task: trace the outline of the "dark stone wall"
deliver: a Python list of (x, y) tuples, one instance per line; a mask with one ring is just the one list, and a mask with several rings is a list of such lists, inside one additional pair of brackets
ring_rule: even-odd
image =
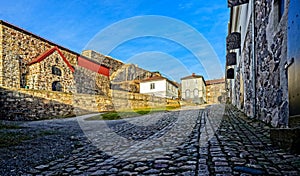
[[(280, 19), (278, 16), (278, 8), (277, 1), (261, 0), (257, 0), (255, 4), (255, 17), (255, 31), (256, 65), (256, 113), (255, 117), (275, 127), (284, 127), (288, 126), (288, 96), (287, 73), (284, 67), (287, 60), (287, 17), (289, 2), (289, 0), (286, 1), (284, 13)], [(245, 42), (242, 43), (243, 49), (241, 52), (241, 59), (240, 59), (236, 69), (236, 76), (234, 82), (234, 89), (235, 93), (232, 98), (235, 105), (242, 110), (249, 116), (253, 116), (253, 103), (254, 99), (252, 81), (252, 73), (251, 28), (252, 24), (251, 21), (246, 32)]]

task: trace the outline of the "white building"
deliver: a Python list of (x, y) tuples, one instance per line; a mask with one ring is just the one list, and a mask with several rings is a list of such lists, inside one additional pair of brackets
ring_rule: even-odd
[(141, 81), (140, 84), (140, 93), (143, 94), (148, 94), (159, 97), (170, 98), (174, 98), (172, 99), (178, 98), (178, 87), (175, 83), (171, 81), (166, 78), (160, 76), (156, 76), (156, 77), (149, 78)]
[(204, 79), (203, 76), (199, 75), (195, 75), (194, 72), (192, 75), (182, 78), (181, 79), (182, 97), (183, 100), (189, 101), (200, 104), (206, 103), (206, 84)]

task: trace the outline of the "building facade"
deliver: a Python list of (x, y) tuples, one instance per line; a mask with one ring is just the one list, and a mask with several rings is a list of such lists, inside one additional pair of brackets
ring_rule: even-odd
[(150, 78), (156, 74), (140, 68), (132, 64), (126, 64), (116, 59), (101, 54), (91, 50), (85, 50), (80, 54), (58, 45), (52, 42), (6, 22), (0, 20), (0, 86), (11, 88), (22, 88), (38, 90), (57, 91), (72, 93), (109, 95), (109, 89), (113, 89), (139, 93), (139, 80)]
[(206, 80), (206, 99), (208, 104), (214, 104), (225, 103), (226, 96), (225, 85), (225, 79), (215, 79), (213, 80)]
[[(174, 90), (170, 86), (171, 82), (166, 82), (166, 94), (164, 98), (142, 95), (134, 92), (139, 92), (139, 81), (155, 76), (157, 74), (140, 68), (136, 65), (126, 64), (116, 59), (101, 54), (91, 50), (85, 50), (81, 54), (77, 53), (18, 27), (0, 20), (0, 115), (0, 119), (13, 120), (34, 120), (61, 117), (69, 117), (89, 113), (108, 111), (114, 111), (118, 108), (125, 109), (131, 109), (142, 108), (151, 106), (160, 108), (168, 106), (177, 107), (179, 106), (178, 100), (165, 99), (166, 96), (172, 98), (178, 96), (178, 92), (168, 90)], [(113, 87), (111, 83), (116, 83), (117, 87)]]
[[(247, 1), (243, 4), (239, 4), (231, 6), (227, 42), (227, 82), (226, 80), (229, 99), (231, 103), (243, 111), (249, 116), (263, 121), (275, 127), (288, 127), (292, 119), (290, 116), (297, 116), (295, 109), (300, 109), (299, 87), (297, 81), (297, 70), (299, 61), (294, 61), (293, 58), (299, 58), (299, 40), (299, 5), (299, 1), (291, 0), (257, 0), (255, 1)], [(298, 55), (291, 57), (291, 51), (298, 51)], [(293, 40), (295, 44), (290, 44)]]
[(181, 79), (181, 88), (182, 98), (183, 100), (199, 104), (202, 104), (207, 102), (206, 97), (206, 83), (202, 75), (196, 75), (193, 73), (192, 75), (182, 78)]
[(140, 81), (140, 93), (143, 94), (147, 94), (159, 97), (169, 98), (173, 99), (177, 99), (178, 97), (178, 85), (175, 83), (161, 76), (156, 76), (154, 77), (153, 77), (143, 80)]
[[(79, 54), (29, 32), (3, 21), (0, 21), (0, 86), (11, 88), (23, 88), (39, 90), (56, 91), (71, 93), (99, 93), (107, 95), (109, 86), (109, 70), (110, 68), (98, 62), (93, 61), (89, 58), (83, 57)], [(94, 64), (95, 68), (91, 68), (91, 64), (81, 64), (84, 62), (89, 62)], [(100, 83), (97, 87), (97, 82), (102, 82)], [(89, 89), (83, 89), (84, 87)]]

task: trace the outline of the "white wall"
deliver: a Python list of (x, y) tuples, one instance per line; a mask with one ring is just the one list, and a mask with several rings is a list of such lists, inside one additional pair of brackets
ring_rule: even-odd
[[(153, 95), (160, 97), (173, 98), (178, 98), (178, 88), (169, 82), (170, 81), (164, 80), (155, 80), (153, 81), (145, 82), (141, 82), (140, 85), (140, 93), (144, 94), (148, 94)], [(150, 89), (151, 82), (155, 84), (155, 89)]]
[[(145, 94), (149, 94), (154, 95), (160, 97), (166, 97), (166, 80), (154, 80), (156, 81), (142, 82), (140, 84), (140, 93)], [(156, 84), (155, 85), (155, 89), (150, 89), (151, 82), (152, 83)]]
[(166, 97), (169, 98), (178, 98), (178, 88), (172, 84), (168, 81), (165, 82), (167, 82)]

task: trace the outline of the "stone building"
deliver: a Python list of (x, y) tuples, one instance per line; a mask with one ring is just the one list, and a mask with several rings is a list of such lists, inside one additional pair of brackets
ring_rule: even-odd
[(206, 103), (206, 83), (202, 75), (196, 75), (194, 72), (192, 75), (181, 78), (181, 90), (182, 98), (183, 100), (195, 103), (200, 104)]
[(230, 18), (228, 27), (227, 46), (227, 82), (226, 80), (229, 99), (231, 103), (243, 111), (249, 116), (263, 121), (275, 127), (291, 127), (294, 118), (299, 118), (300, 111), (299, 82), (296, 75), (300, 74), (295, 67), (299, 67), (299, 58), (300, 44), (299, 22), (300, 5), (299, 1), (293, 0), (273, 0), (239, 1), (229, 0), (230, 14)]
[(225, 80), (224, 78), (222, 79), (206, 80), (206, 99), (208, 104), (224, 103), (225, 101), (225, 93), (226, 95), (225, 88)]
[(6, 22), (0, 20), (0, 86), (15, 88), (23, 88), (39, 90), (60, 91), (70, 93), (80, 93), (93, 94), (108, 95), (110, 89), (121, 90), (138, 93), (139, 91), (139, 80), (149, 78), (156, 74), (140, 68), (132, 64), (126, 64), (116, 59), (101, 54), (91, 50), (85, 50), (80, 54), (70, 50), (20, 28)]
[(70, 117), (83, 114), (107, 111), (115, 111), (119, 109), (125, 110), (149, 107), (160, 108), (169, 106), (174, 108), (181, 105), (175, 100), (139, 94), (139, 84), (141, 79), (146, 79), (159, 74), (155, 72), (153, 73), (132, 64), (125, 64), (120, 61), (108, 56), (103, 55), (94, 51), (86, 50), (80, 54), (58, 45), (52, 42), (6, 22), (0, 20), (0, 119), (13, 120), (33, 120), (66, 117)]
[[(3, 21), (0, 21), (0, 86), (11, 88), (23, 88), (39, 90), (58, 91), (73, 93), (94, 93), (101, 92), (101, 94), (107, 94), (109, 87), (109, 71), (110, 67), (94, 61), (92, 59), (84, 57), (79, 54), (45, 39), (20, 28)], [(92, 68), (90, 64), (82, 64), (88, 62), (93, 63), (99, 71)], [(81, 88), (83, 87), (89, 87), (88, 91)], [(101, 82), (101, 84), (96, 83)]]

